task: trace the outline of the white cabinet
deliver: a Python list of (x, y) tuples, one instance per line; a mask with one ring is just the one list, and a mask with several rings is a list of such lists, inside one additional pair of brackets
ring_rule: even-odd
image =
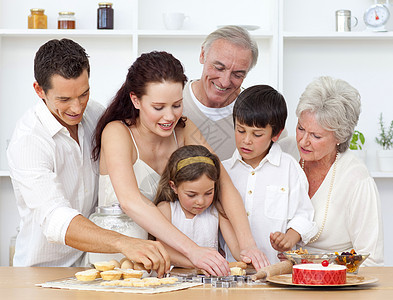
[[(38, 100), (33, 90), (33, 61), (35, 53), (41, 44), (52, 38), (59, 39), (65, 37), (73, 39), (82, 45), (90, 56), (91, 68), (91, 98), (106, 105), (123, 83), (128, 68), (141, 53), (156, 50), (164, 50), (170, 52), (183, 62), (188, 78), (199, 78), (201, 71), (199, 60), (200, 46), (205, 36), (222, 24), (249, 24), (256, 25), (261, 28), (252, 32), (258, 43), (260, 54), (259, 64), (254, 68), (245, 82), (247, 86), (261, 82), (265, 82), (274, 86), (278, 86), (277, 25), (277, 0), (258, 0), (230, 1), (226, 0), (212, 1), (205, 0), (195, 1), (170, 0), (166, 1), (150, 0), (113, 0), (115, 30), (96, 30), (97, 2), (91, 1), (82, 4), (75, 0), (62, 1), (38, 0), (33, 3), (29, 1), (10, 1), (0, 0), (0, 171), (0, 175), (7, 175), (6, 148), (16, 122), (26, 110)], [(27, 18), (32, 6), (44, 8), (48, 19), (48, 30), (27, 30)], [(165, 30), (161, 14), (171, 11), (180, 11), (188, 15), (182, 30)], [(75, 11), (77, 30), (57, 30), (57, 17), (59, 11)], [(241, 11), (249, 11), (242, 15)]]
[[(65, 37), (73, 39), (82, 45), (90, 56), (91, 68), (91, 98), (106, 105), (124, 81), (128, 68), (141, 53), (156, 50), (164, 50), (170, 52), (184, 63), (187, 76), (191, 79), (199, 78), (202, 68), (199, 62), (200, 47), (204, 37), (219, 26), (230, 24), (260, 26), (257, 30), (250, 32), (259, 45), (259, 57), (257, 66), (251, 71), (244, 83), (245, 87), (255, 84), (267, 83), (280, 90), (286, 98), (289, 112), (287, 127), (290, 134), (294, 135), (297, 120), (294, 112), (299, 97), (307, 84), (316, 76), (329, 75), (345, 79), (361, 92), (363, 108), (358, 127), (365, 135), (369, 169), (374, 171), (373, 176), (383, 183), (390, 181), (393, 175), (377, 172), (375, 157), (378, 115), (383, 110), (385, 120), (393, 120), (393, 112), (393, 32), (377, 33), (366, 31), (362, 17), (366, 8), (373, 4), (375, 0), (213, 0), (186, 1), (182, 0), (113, 0), (115, 30), (96, 30), (98, 1), (89, 1), (65, 0), (58, 1), (44, 0), (30, 1), (26, 0), (12, 1), (0, 0), (0, 175), (1, 180), (0, 204), (13, 195), (7, 169), (6, 152), (7, 142), (10, 138), (16, 122), (26, 110), (39, 100), (33, 90), (33, 61), (35, 53), (40, 45), (53, 38), (59, 39)], [(359, 19), (359, 25), (348, 33), (335, 33), (335, 11), (339, 9), (350, 9), (353, 15)], [(48, 19), (48, 30), (27, 30), (27, 18), (33, 6), (44, 8)], [(187, 17), (182, 30), (166, 30), (162, 18), (163, 12), (183, 12)], [(56, 30), (58, 11), (75, 11), (77, 30)], [(14, 226), (10, 230), (0, 223), (0, 266), (8, 263), (8, 244), (10, 236), (14, 234)], [(381, 196), (386, 197), (393, 192), (389, 184), (382, 184)], [(387, 27), (393, 29), (392, 19)]]

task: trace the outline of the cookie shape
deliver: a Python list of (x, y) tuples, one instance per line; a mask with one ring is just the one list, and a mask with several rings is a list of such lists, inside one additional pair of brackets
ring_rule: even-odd
[(139, 270), (129, 269), (121, 269), (122, 273), (123, 273), (123, 277), (124, 279), (131, 278), (141, 278), (143, 275), (143, 271)]
[(122, 272), (118, 270), (107, 270), (109, 271), (104, 271), (100, 273), (101, 276), (103, 280), (119, 280), (122, 276)]
[(95, 279), (100, 277), (100, 274), (98, 270), (94, 269), (88, 269), (90, 270), (81, 271), (76, 273), (75, 276), (77, 280), (82, 281), (91, 281), (95, 280)]
[(246, 271), (243, 269), (239, 267), (233, 267), (231, 268), (230, 269), (231, 275), (235, 275), (242, 276), (246, 274)]
[(116, 266), (109, 262), (104, 261), (106, 262), (98, 262), (94, 263), (94, 267), (99, 271), (106, 271), (113, 270), (115, 267)]

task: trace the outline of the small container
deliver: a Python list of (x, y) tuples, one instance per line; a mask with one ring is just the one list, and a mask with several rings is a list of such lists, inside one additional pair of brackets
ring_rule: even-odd
[(73, 12), (59, 12), (58, 21), (58, 29), (74, 29), (76, 28), (76, 24), (75, 13)]
[(114, 27), (114, 11), (112, 7), (112, 3), (108, 2), (102, 2), (98, 3), (99, 7), (97, 10), (97, 29), (113, 29)]
[(31, 14), (28, 17), (28, 29), (47, 29), (47, 17), (44, 13), (45, 10), (40, 8), (32, 8), (34, 9), (30, 9)]
[[(351, 16), (351, 11), (349, 10), (337, 10), (336, 13), (336, 31), (339, 32), (350, 32), (352, 27), (353, 27), (357, 26), (358, 22), (357, 18), (353, 16)], [(354, 20), (354, 22), (352, 25), (352, 20)]]

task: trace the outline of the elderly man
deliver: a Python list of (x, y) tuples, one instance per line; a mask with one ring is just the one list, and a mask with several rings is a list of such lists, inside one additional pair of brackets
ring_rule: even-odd
[(184, 89), (183, 97), (184, 105), (184, 114), (195, 123), (209, 144), (220, 158), (222, 160), (230, 158), (236, 148), (234, 139), (232, 113), (234, 102), (241, 91), (241, 86), (247, 74), (256, 64), (258, 56), (258, 50), (256, 42), (252, 40), (248, 32), (243, 28), (236, 26), (225, 26), (215, 31), (208, 35), (202, 45), (199, 61), (203, 66), (202, 77), (198, 80), (193, 80), (188, 82)]

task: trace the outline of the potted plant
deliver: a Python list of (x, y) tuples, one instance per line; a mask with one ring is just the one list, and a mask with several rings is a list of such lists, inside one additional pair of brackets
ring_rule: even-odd
[(365, 138), (363, 133), (357, 130), (355, 130), (353, 134), (350, 142), (349, 149), (352, 150), (353, 153), (365, 162), (366, 162), (366, 150), (364, 149), (363, 148), (365, 142)]
[(385, 128), (383, 120), (383, 116), (381, 112), (379, 120), (379, 137), (376, 137), (376, 142), (382, 146), (382, 150), (377, 150), (377, 156), (379, 164), (380, 170), (388, 172), (393, 172), (393, 119), (391, 122), (389, 128)]

